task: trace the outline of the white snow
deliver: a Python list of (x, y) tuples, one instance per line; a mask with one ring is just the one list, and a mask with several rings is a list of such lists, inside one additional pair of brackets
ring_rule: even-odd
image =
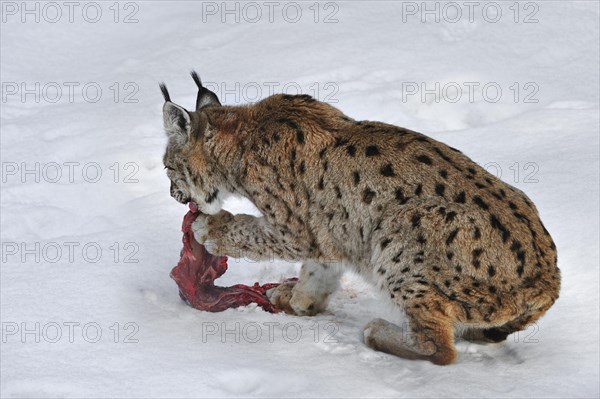
[[(1, 397), (599, 397), (599, 10), (597, 2), (515, 2), (478, 3), (470, 22), (466, 2), (456, 2), (462, 13), (457, 22), (447, 3), (356, 1), (277, 3), (270, 16), (266, 3), (177, 2), (159, 1), (76, 3), (70, 23), (67, 3), (1, 2), (1, 157), (2, 161), (1, 222)], [(326, 314), (310, 318), (266, 313), (252, 306), (213, 314), (195, 310), (183, 304), (168, 271), (177, 263), (181, 244), (180, 224), (186, 209), (170, 198), (161, 158), (165, 146), (158, 81), (166, 81), (174, 101), (191, 109), (195, 100), (195, 86), (188, 73), (191, 67), (216, 88), (223, 104), (241, 104), (269, 95), (269, 87), (295, 94), (295, 87), (332, 103), (353, 118), (379, 120), (418, 130), (459, 149), (532, 197), (557, 244), (564, 285), (558, 302), (536, 326), (512, 336), (504, 344), (484, 346), (459, 341), (459, 362), (446, 368), (371, 351), (361, 341), (362, 328), (375, 316), (393, 320), (400, 316), (379, 302), (375, 291), (356, 276), (346, 275)], [(221, 285), (276, 281), (298, 274), (297, 264), (231, 259)], [(225, 204), (234, 212), (252, 212), (251, 205), (241, 200)], [(430, 93), (421, 101), (421, 84), (434, 91), (439, 82), (439, 98)], [(422, 14), (423, 8), (437, 6), (442, 16)], [(96, 7), (103, 11), (98, 23), (86, 22), (95, 18)], [(495, 7), (502, 9), (500, 21), (493, 23)], [(296, 23), (296, 3), (301, 5), (302, 17)], [(103, 91), (98, 101), (93, 103), (97, 86)], [(138, 22), (122, 23), (127, 14)], [(494, 103), (497, 86), (503, 93)]]

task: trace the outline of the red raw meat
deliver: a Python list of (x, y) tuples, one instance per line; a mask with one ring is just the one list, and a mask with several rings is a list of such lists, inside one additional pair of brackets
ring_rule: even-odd
[(191, 226), (199, 213), (195, 206), (190, 205), (190, 211), (185, 215), (182, 226), (183, 236), (183, 247), (180, 261), (172, 270), (170, 274), (179, 287), (180, 297), (193, 307), (200, 310), (214, 312), (219, 312), (229, 308), (245, 306), (251, 303), (256, 303), (266, 311), (275, 313), (281, 310), (272, 305), (265, 294), (267, 290), (279, 285), (279, 283), (272, 283), (261, 285), (255, 283), (252, 287), (240, 284), (229, 287), (214, 286), (214, 281), (225, 273), (227, 269), (227, 256), (213, 256), (200, 244), (194, 238)]

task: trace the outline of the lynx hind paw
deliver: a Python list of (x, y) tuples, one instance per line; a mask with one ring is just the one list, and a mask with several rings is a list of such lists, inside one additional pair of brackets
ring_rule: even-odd
[(363, 331), (363, 339), (365, 344), (373, 349), (377, 349), (377, 341), (378, 335), (385, 331), (389, 326), (390, 323), (380, 318), (376, 318), (368, 323), (365, 327)]

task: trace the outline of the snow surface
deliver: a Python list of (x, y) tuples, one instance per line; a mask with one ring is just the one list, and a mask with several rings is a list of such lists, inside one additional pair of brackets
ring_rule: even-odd
[[(114, 23), (113, 2), (99, 2), (103, 17), (95, 24), (82, 19), (82, 1), (69, 22), (66, 5), (59, 21), (49, 7), (37, 24), (31, 15), (13, 15), (8, 3), (21, 7), (21, 2), (3, 2), (1, 30), (2, 138), (1, 395), (5, 397), (599, 397), (599, 15), (598, 2), (519, 2), (519, 23), (514, 22), (513, 2), (498, 2), (504, 14), (498, 23), (483, 19), (481, 2), (471, 23), (461, 1), (463, 16), (453, 24), (451, 10), (438, 22), (410, 14), (410, 2), (350, 1), (319, 3), (319, 22), (314, 23), (314, 2), (302, 2), (303, 17), (294, 24), (294, 9), (288, 7), (285, 21), (280, 2), (270, 23), (265, 5), (260, 1), (261, 17), (239, 3), (240, 22), (202, 11), (222, 10), (222, 2), (138, 1), (118, 4), (120, 21), (132, 11), (138, 23)], [(369, 350), (360, 340), (362, 327), (374, 317), (398, 317), (379, 303), (375, 291), (355, 275), (346, 275), (326, 314), (311, 318), (268, 314), (252, 306), (216, 314), (195, 311), (181, 301), (168, 271), (177, 263), (181, 243), (180, 224), (186, 209), (170, 198), (161, 159), (166, 139), (162, 127), (162, 99), (157, 83), (165, 80), (175, 102), (192, 108), (196, 92), (188, 71), (195, 67), (205, 82), (221, 82), (238, 94), (219, 95), (225, 104), (245, 103), (255, 97), (257, 84), (266, 98), (270, 82), (299, 84), (306, 93), (328, 100), (356, 119), (380, 120), (418, 130), (462, 150), (480, 164), (501, 169), (503, 178), (526, 192), (536, 203), (558, 247), (563, 286), (560, 299), (536, 327), (510, 337), (505, 344), (483, 346), (458, 341), (460, 357), (455, 365), (440, 368), (427, 362), (409, 361)], [(232, 259), (221, 284), (277, 281), (298, 274), (297, 264)], [(454, 93), (449, 89), (437, 103), (432, 97), (404, 96), (414, 83), (434, 87), (456, 81), (465, 91), (461, 100), (451, 103)], [(49, 85), (37, 103), (33, 95), (10, 94), (24, 82), (30, 88), (55, 82), (63, 88), (62, 97), (53, 104), (57, 86)], [(499, 102), (487, 101), (481, 94), (482, 85), (494, 81), (504, 90)], [(93, 81), (103, 89), (100, 100), (92, 103), (93, 87), (84, 99), (81, 87)], [(253, 212), (250, 203), (232, 200), (226, 208), (236, 212)], [(38, 162), (41, 180), (36, 184), (34, 174), (21, 176), (22, 167), (34, 169)], [(480, 82), (471, 102), (464, 82)], [(94, 161), (103, 173), (98, 183), (90, 183), (95, 174)], [(79, 82), (70, 102), (67, 82)], [(65, 162), (76, 162), (72, 183)], [(517, 102), (510, 88), (516, 81), (521, 91)], [(55, 162), (61, 165), (62, 177), (54, 182)], [(523, 101), (537, 86), (536, 103)], [(115, 82), (120, 86), (119, 101), (114, 100)], [(123, 101), (137, 87), (133, 103)], [(537, 23), (522, 23), (533, 12)], [(137, 182), (123, 183), (130, 171)], [(322, 22), (333, 11), (335, 23)], [(69, 259), (68, 245), (74, 245), (73, 259)], [(94, 264), (97, 246), (103, 253)]]

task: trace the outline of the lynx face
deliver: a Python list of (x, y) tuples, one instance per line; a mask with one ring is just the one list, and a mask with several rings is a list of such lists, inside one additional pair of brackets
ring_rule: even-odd
[[(167, 175), (171, 181), (170, 190), (170, 194), (174, 199), (183, 204), (186, 204), (193, 201), (192, 198), (192, 190), (191, 186), (194, 184), (189, 173), (187, 173), (184, 165), (185, 161), (181, 154), (181, 150), (174, 145), (168, 145), (163, 161)], [(196, 192), (199, 189), (195, 189)]]
[(217, 176), (207, 166), (206, 155), (203, 150), (203, 138), (210, 129), (208, 121), (203, 109), (210, 106), (221, 106), (215, 94), (204, 88), (196, 74), (191, 73), (199, 88), (197, 103), (195, 112), (189, 112), (182, 107), (171, 102), (169, 94), (165, 86), (160, 86), (166, 101), (163, 107), (163, 113), (164, 127), (169, 140), (163, 161), (168, 176), (171, 182), (170, 193), (173, 198), (182, 204), (195, 203), (200, 211), (207, 214), (215, 214), (220, 212), (224, 191)]

